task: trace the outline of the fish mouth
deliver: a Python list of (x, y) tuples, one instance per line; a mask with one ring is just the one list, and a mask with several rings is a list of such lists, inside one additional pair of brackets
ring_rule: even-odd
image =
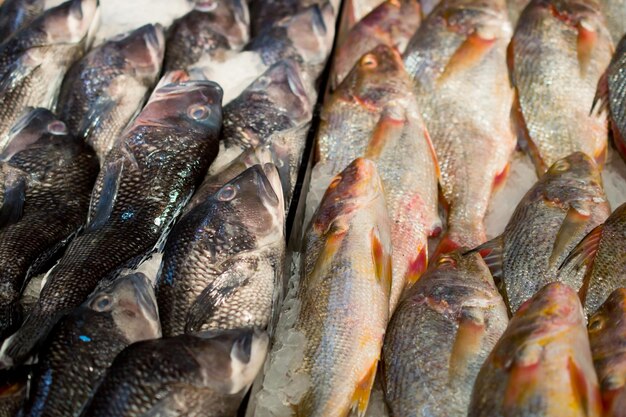
[(99, 4), (98, 0), (74, 0), (70, 2), (62, 4), (51, 10), (45, 18), (45, 31), (50, 42), (59, 42), (78, 43), (93, 32), (98, 25), (99, 9)]
[(263, 200), (269, 202), (271, 206), (277, 206), (281, 205), (282, 189), (278, 172), (274, 164), (272, 163), (265, 163), (263, 166), (257, 165), (254, 170), (255, 178), (255, 182), (257, 185), (258, 191)]
[(152, 75), (160, 71), (165, 49), (165, 39), (163, 26), (159, 24), (154, 25), (150, 24), (142, 27), (131, 33), (120, 42), (126, 42), (124, 54), (128, 60), (134, 65), (139, 73)]
[(251, 384), (265, 361), (269, 343), (269, 338), (266, 332), (256, 329), (252, 329), (242, 333), (234, 342), (230, 353), (231, 365), (231, 381), (230, 393), (235, 394), (241, 391)]
[(296, 64), (291, 61), (285, 61), (285, 72), (288, 86), (290, 90), (294, 95), (298, 97), (303, 104), (308, 105), (309, 103), (309, 98), (301, 77), (300, 72), (296, 66)]
[(159, 319), (156, 303), (156, 298), (150, 280), (142, 273), (136, 273), (129, 277), (130, 282), (134, 289), (135, 290), (136, 300), (139, 307), (146, 317), (158, 323)]

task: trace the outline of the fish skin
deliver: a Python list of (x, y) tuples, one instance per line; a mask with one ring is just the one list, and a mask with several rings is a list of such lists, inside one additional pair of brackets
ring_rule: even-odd
[(614, 44), (617, 44), (626, 33), (626, 2), (623, 0), (599, 0), (606, 19), (607, 27), (612, 37)]
[(61, 417), (80, 416), (82, 410), (101, 381), (106, 371), (118, 353), (131, 344), (139, 341), (159, 338), (161, 333), (155, 295), (150, 281), (144, 274), (138, 273), (121, 277), (105, 289), (95, 293), (82, 305), (58, 323), (41, 353), (33, 375), (31, 393), (28, 399), (24, 415), (30, 417)]
[(344, 0), (342, 4), (341, 18), (338, 31), (337, 38), (338, 43), (342, 43), (347, 35), (353, 27), (372, 11), (386, 0)]
[(94, 48), (82, 59), (73, 65), (68, 72), (62, 85), (57, 108), (61, 117), (67, 124), (73, 134), (82, 136), (96, 151), (102, 162), (123, 130), (140, 110), (151, 90), (155, 85), (161, 70), (165, 46), (163, 29), (159, 24), (143, 26), (133, 31), (115, 37)]
[(248, 387), (262, 367), (267, 352), (268, 338), (266, 333), (248, 329), (219, 333), (207, 339), (187, 335), (136, 343), (124, 350), (116, 358), (82, 417), (110, 417), (171, 416), (176, 415), (212, 417), (235, 416)]
[(626, 387), (625, 383), (626, 369), (626, 327), (626, 289), (618, 288), (610, 294), (608, 298), (590, 318), (588, 328), (589, 339), (595, 367), (600, 385), (604, 407), (604, 417), (619, 417), (624, 416), (624, 406), (626, 399)]
[(48, 10), (29, 25), (16, 33), (0, 46), (0, 101), (4, 104), (0, 110), (0, 150), (6, 145), (9, 129), (15, 123), (26, 107), (38, 107), (53, 108), (63, 77), (70, 66), (84, 54), (91, 44), (92, 33), (97, 25), (99, 11), (98, 0), (70, 0), (54, 8)]
[(47, 263), (52, 260), (71, 238), (86, 222), (91, 191), (98, 172), (97, 158), (93, 151), (79, 139), (68, 133), (68, 128), (47, 109), (31, 109), (17, 122), (6, 150), (0, 154), (0, 220), (2, 224), (0, 231), (0, 286), (2, 290), (0, 298), (0, 341), (4, 339), (17, 329), (21, 323), (23, 313), (19, 300), (22, 292), (31, 277), (45, 270)]
[(582, 284), (582, 278), (579, 274), (568, 276), (558, 273), (558, 269), (571, 251), (585, 235), (605, 220), (610, 215), (610, 208), (603, 189), (601, 176), (597, 165), (585, 153), (577, 152), (555, 163), (544, 175), (526, 194), (517, 206), (502, 235), (475, 249), (487, 260), (512, 314), (526, 300), (551, 281), (561, 281), (578, 290)]
[(392, 416), (436, 416), (449, 417), (466, 415), (475, 379), (483, 363), (506, 328), (508, 321), (507, 309), (495, 285), (488, 269), (478, 254), (463, 256), (457, 251), (440, 257), (429, 271), (406, 293), (389, 324), (383, 350), (383, 361), (387, 403), (390, 407)]
[(624, 246), (623, 238), (626, 227), (626, 205), (623, 204), (614, 211), (603, 224), (597, 226), (571, 251), (567, 258), (563, 261), (559, 271), (559, 280), (571, 280), (582, 276), (582, 282), (579, 293), (586, 311), (591, 314), (599, 308), (615, 289), (626, 286), (626, 280), (624, 276), (626, 261), (622, 255)]
[(272, 308), (278, 299), (279, 291), (282, 286), (282, 276), (285, 248), (284, 222), (285, 218), (281, 183), (274, 165), (269, 163), (263, 166), (255, 165), (230, 181), (216, 193), (196, 206), (180, 219), (172, 231), (165, 246), (162, 271), (157, 282), (158, 304), (164, 336), (169, 337), (185, 333), (194, 334), (215, 330), (250, 328), (266, 328), (270, 323)]
[(551, 283), (543, 288), (520, 308), (511, 319), (508, 327), (481, 368), (474, 387), (468, 417), (528, 417), (535, 416), (600, 417), (602, 407), (597, 378), (593, 366), (582, 307), (575, 291), (563, 283)]
[(182, 69), (186, 70), (198, 62), (204, 57), (210, 57), (214, 59), (220, 59), (225, 50), (240, 50), (249, 40), (249, 18), (248, 3), (244, 0), (218, 0), (214, 1), (197, 1), (194, 9), (174, 22), (169, 30), (165, 61), (165, 71), (169, 71)]
[(338, 16), (339, 1), (335, 0), (250, 0), (251, 27), (251, 30), (254, 37), (277, 24), (282, 20), (290, 17), (313, 5), (322, 5), (327, 2), (332, 5), (334, 14)]
[(87, 229), (71, 243), (61, 260), (48, 275), (37, 303), (21, 328), (3, 344), (0, 361), (4, 367), (24, 361), (40, 345), (59, 318), (81, 304), (103, 279), (115, 275), (121, 268), (134, 266), (162, 244), (169, 229), (216, 155), (221, 119), (221, 90), (217, 84), (206, 81), (189, 81), (184, 73), (176, 73), (165, 76), (142, 111), (108, 155), (94, 187)]
[(0, 42), (4, 42), (13, 34), (33, 21), (39, 15), (44, 12), (45, 0), (7, 0), (0, 4)]
[(15, 417), (19, 416), (27, 395), (27, 386), (29, 377), (31, 370), (31, 366), (24, 366), (13, 370), (3, 371), (0, 375), (0, 379), (2, 383), (0, 387), (0, 417)]
[(302, 278), (298, 294), (301, 307), (294, 325), (295, 330), (303, 335), (305, 343), (302, 348), (303, 360), (293, 365), (288, 374), (292, 380), (307, 378), (309, 382), (306, 391), (291, 407), (293, 416), (346, 416), (352, 407), (362, 416), (366, 409), (379, 358), (388, 317), (388, 301), (391, 283), (391, 258), (390, 225), (381, 182), (373, 162), (359, 157), (334, 179), (312, 219), (306, 234)]
[(387, 0), (368, 14), (350, 30), (335, 52), (330, 78), (331, 90), (336, 88), (362, 56), (381, 44), (396, 48), (400, 53), (404, 52), (409, 41), (419, 26), (421, 19), (421, 13), (420, 4), (415, 0)]
[(605, 158), (607, 143), (607, 128), (605, 118), (601, 115), (590, 113), (598, 80), (610, 62), (613, 45), (598, 4), (593, 0), (532, 0), (520, 16), (510, 47), (509, 60), (511, 79), (516, 91), (515, 117), (526, 141), (539, 177), (556, 161), (576, 151), (585, 152), (601, 164)]
[(441, 2), (422, 23), (410, 42), (404, 54), (404, 61), (408, 72), (413, 76), (416, 96), (436, 153), (441, 174), (440, 182), (443, 199), (447, 206), (447, 231), (437, 249), (437, 253), (443, 253), (459, 247), (474, 247), (487, 239), (483, 222), (494, 187), (501, 184), (506, 174), (510, 157), (516, 145), (516, 140), (510, 121), (510, 110), (513, 99), (505, 60), (506, 50), (512, 31), (503, 0), (447, 0)]

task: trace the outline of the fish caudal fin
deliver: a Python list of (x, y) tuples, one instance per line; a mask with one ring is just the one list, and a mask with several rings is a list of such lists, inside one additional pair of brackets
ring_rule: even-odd
[(358, 383), (353, 394), (352, 401), (352, 410), (357, 413), (358, 417), (363, 417), (366, 413), (372, 388), (375, 378), (378, 365), (378, 359), (371, 366), (363, 377)]

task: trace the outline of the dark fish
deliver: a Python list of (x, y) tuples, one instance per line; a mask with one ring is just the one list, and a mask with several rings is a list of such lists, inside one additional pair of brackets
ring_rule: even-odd
[(569, 253), (568, 257), (564, 260), (559, 272), (559, 279), (565, 281), (577, 279), (582, 275), (582, 283), (579, 294), (588, 314), (595, 312), (612, 292), (618, 288), (626, 286), (626, 259), (623, 255), (626, 248), (624, 237), (626, 233), (626, 204), (623, 204), (614, 211), (603, 224), (597, 226)]
[(5, 0), (0, 7), (0, 42), (4, 42), (15, 32), (31, 23), (37, 16), (43, 13), (45, 4), (45, 0)]
[(141, 108), (159, 76), (165, 47), (163, 29), (160, 25), (146, 25), (140, 28), (107, 41), (92, 50), (69, 70), (62, 85), (57, 108), (60, 115), (66, 122), (72, 133), (83, 137), (95, 150), (102, 162), (124, 129)]
[(0, 375), (0, 406), (0, 417), (16, 417), (22, 408), (26, 399), (29, 374), (31, 370), (29, 365), (8, 371), (3, 371)]
[(588, 331), (591, 349), (595, 367), (599, 382), (604, 406), (604, 417), (624, 417), (626, 409), (626, 288), (619, 288), (613, 292), (589, 320)]
[(602, 408), (597, 379), (593, 365), (582, 306), (574, 290), (561, 283), (552, 283), (543, 288), (520, 308), (511, 319), (509, 325), (480, 370), (473, 390), (468, 417), (600, 417)]
[(20, 295), (29, 279), (43, 269), (51, 259), (86, 222), (89, 205), (90, 194), (98, 172), (97, 158), (94, 153), (82, 140), (71, 135), (65, 125), (46, 109), (33, 109), (15, 124), (9, 144), (0, 156), (0, 198), (2, 202), (0, 209), (0, 276), (0, 339), (3, 340), (20, 326), (22, 318), (22, 309), (19, 302)]
[(438, 258), (433, 266), (407, 293), (398, 306), (389, 324), (383, 350), (383, 358), (386, 398), (392, 416), (399, 417), (411, 416), (434, 417), (466, 416), (473, 385), (481, 366), (506, 328), (508, 321), (506, 306), (496, 288), (488, 268), (478, 254), (462, 256), (458, 251)]
[(199, 333), (217, 329), (266, 328), (270, 323), (272, 308), (277, 301), (282, 283), (285, 243), (284, 226), (285, 218), (281, 184), (274, 164), (254, 165), (229, 182), (216, 193), (196, 206), (181, 218), (170, 234), (164, 250), (163, 266), (157, 285), (158, 302), (164, 336), (168, 337), (186, 333)]
[(163, 243), (168, 231), (217, 153), (217, 144), (221, 121), (221, 90), (215, 83), (204, 81), (186, 81), (184, 73), (174, 73), (164, 79), (140, 114), (105, 159), (93, 192), (87, 230), (72, 241), (61, 260), (48, 275), (39, 299), (21, 329), (6, 342), (1, 360), (5, 366), (24, 361), (46, 337), (50, 330), (59, 319), (83, 302), (102, 280), (115, 274), (121, 268), (135, 265)]
[(82, 417), (135, 417), (168, 416), (234, 417), (248, 388), (263, 365), (267, 350), (268, 338), (266, 334), (250, 329), (220, 332), (205, 339), (190, 335), (181, 335), (176, 337), (142, 342), (131, 345), (118, 355)]
[(105, 289), (95, 293), (82, 305), (58, 323), (40, 354), (38, 363), (35, 368), (31, 391), (25, 410), (25, 415), (31, 417), (63, 417), (78, 416), (101, 381), (117, 354), (130, 344), (144, 340), (159, 338), (161, 334), (155, 296), (150, 282), (145, 275), (138, 273), (119, 278)]
[(224, 51), (241, 49), (249, 38), (249, 19), (248, 6), (246, 0), (197, 0), (193, 10), (174, 22), (169, 30), (165, 62), (165, 70), (186, 69), (204, 59), (220, 59)]
[(53, 108), (61, 83), (66, 72), (74, 62), (81, 58), (90, 45), (92, 38), (92, 33), (97, 25), (99, 12), (97, 0), (71, 0), (47, 11), (0, 46), (0, 100), (3, 104), (0, 109), (0, 150), (6, 145), (8, 131), (27, 106)]
[[(275, 25), (282, 20), (298, 13), (304, 9), (315, 4), (322, 5), (326, 0), (250, 0), (251, 30), (254, 37)], [(329, 1), (333, 7), (335, 14), (338, 14), (339, 1), (334, 0)]]

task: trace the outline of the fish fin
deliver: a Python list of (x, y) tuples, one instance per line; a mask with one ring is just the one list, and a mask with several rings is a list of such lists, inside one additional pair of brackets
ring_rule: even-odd
[(493, 182), (493, 187), (492, 185), (493, 192), (495, 192), (503, 188), (504, 185), (508, 176), (510, 169), (510, 164), (508, 161), (507, 163), (503, 169), (497, 174), (496, 175)]
[(93, 209), (93, 213), (90, 213), (90, 218), (88, 230), (96, 230), (100, 228), (107, 222), (111, 215), (116, 199), (119, 185), (123, 170), (123, 159), (118, 159), (107, 164), (104, 168), (102, 183), (102, 188), (99, 195), (98, 200)]
[(616, 148), (622, 157), (626, 160), (626, 144), (625, 139), (619, 130), (616, 124), (611, 121), (611, 129), (613, 136), (613, 142)]
[(424, 129), (423, 133), (426, 140), (433, 160), (436, 171), (436, 176), (438, 181), (441, 177), (441, 172), (439, 164), (434, 145), (433, 144), (432, 140), (427, 128), (424, 123)]
[(487, 39), (482, 37), (477, 33), (471, 33), (457, 49), (451, 57), (442, 73), (437, 79), (437, 83), (440, 84), (453, 74), (457, 72), (462, 71), (475, 66), (496, 43), (496, 38)]
[(391, 255), (389, 249), (381, 242), (378, 229), (374, 228), (371, 232), (371, 239), (372, 257), (375, 267), (376, 277), (388, 294), (391, 294), (392, 278)]
[(600, 114), (605, 111), (608, 111), (609, 105), (609, 95), (608, 72), (608, 68), (602, 75), (598, 81), (595, 95), (592, 104), (590, 111), (590, 115), (593, 115), (595, 109), (595, 114)]
[(405, 287), (408, 288), (412, 286), (416, 282), (417, 282), (427, 269), (428, 265), (427, 245), (426, 245), (418, 249), (416, 257), (409, 263), (409, 267), (406, 274), (405, 281)]
[(587, 380), (583, 372), (577, 365), (571, 356), (568, 361), (568, 372), (569, 374), (571, 387), (574, 399), (576, 399), (580, 407), (586, 416), (597, 415), (600, 413), (595, 413), (589, 408), (592, 404), (589, 397), (589, 393), (587, 389), (588, 385)]
[(488, 267), (496, 283), (503, 279), (503, 265), (504, 243), (503, 235), (486, 242), (472, 250), (465, 253), (479, 253)]
[(358, 417), (363, 417), (366, 413), (372, 388), (375, 378), (378, 365), (378, 360), (375, 360), (362, 378), (357, 384), (353, 394), (351, 403), (353, 412), (357, 413)]
[[(5, 76), (0, 81), (0, 91), (11, 91), (23, 82), (24, 79), (30, 76), (38, 70), (42, 65), (42, 63), (35, 64), (33, 54), (29, 52), (18, 59), (7, 67), (5, 71)], [(33, 50), (38, 50), (38, 48), (34, 48)]]
[(599, 225), (586, 235), (569, 254), (561, 264), (558, 270), (569, 269), (577, 271), (583, 268), (587, 268), (583, 279), (583, 283), (579, 291), (579, 295), (582, 301), (585, 301), (589, 283), (589, 278), (590, 268), (593, 263), (598, 250), (603, 230), (603, 225)]
[(481, 308), (468, 306), (461, 309), (455, 340), (452, 349), (449, 362), (449, 380), (452, 384), (467, 373), (468, 366), (473, 358), (476, 358), (481, 349), (483, 338), (485, 335), (485, 317), (484, 312)]
[(570, 206), (558, 232), (557, 233), (549, 259), (549, 266), (559, 266), (554, 264), (566, 250), (567, 247), (571, 245), (573, 241), (579, 237), (580, 233), (584, 230), (588, 223), (590, 216), (590, 212), (586, 210), (580, 210), (574, 207)]
[(4, 341), (0, 349), (0, 369), (11, 367), (15, 365), (24, 363), (41, 345), (45, 340), (54, 326), (60, 318), (60, 314), (44, 314), (38, 311), (33, 311), (26, 319), (16, 333), (12, 335)]
[(514, 38), (513, 40), (512, 38), (507, 47), (506, 56), (508, 71), (510, 84), (514, 89), (516, 86), (514, 75)]
[(580, 70), (580, 74), (584, 77), (587, 73), (589, 65), (591, 60), (591, 56), (596, 45), (598, 36), (596, 30), (584, 22), (586, 21), (582, 21), (578, 24), (577, 31), (578, 29), (577, 46), (577, 53)]
[(444, 254), (448, 253), (460, 248), (462, 246), (452, 239), (447, 231), (442, 237), (438, 243), (436, 248), (434, 252), (431, 256), (431, 260), (435, 260), (440, 256)]
[(382, 114), (379, 120), (374, 128), (366, 150), (363, 157), (374, 160), (379, 158), (386, 144), (402, 136), (405, 124), (403, 118), (397, 119), (391, 112)]
[(79, 134), (83, 137), (88, 137), (100, 124), (105, 117), (116, 107), (116, 102), (107, 97), (101, 95), (96, 102), (91, 106), (86, 116), (79, 127)]
[(4, 186), (4, 193), (2, 206), (0, 209), (0, 227), (15, 223), (22, 217), (26, 190), (26, 181), (19, 171), (11, 169), (7, 175)]

